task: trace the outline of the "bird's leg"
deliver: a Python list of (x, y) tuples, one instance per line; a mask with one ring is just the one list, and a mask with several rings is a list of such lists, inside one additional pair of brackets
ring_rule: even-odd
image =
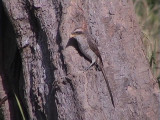
[(90, 66), (85, 69), (86, 71), (90, 69), (96, 62), (96, 58), (94, 58), (96, 57), (92, 58), (92, 63), (89, 65)]
[(95, 62), (93, 62), (88, 66), (90, 67), (85, 68), (85, 71), (89, 70), (93, 65)]

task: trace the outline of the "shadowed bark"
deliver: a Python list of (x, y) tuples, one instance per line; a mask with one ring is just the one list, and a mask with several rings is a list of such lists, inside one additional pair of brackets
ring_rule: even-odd
[[(4, 45), (3, 47), (3, 42), (2, 35), (3, 37), (2, 30), (3, 26), (2, 17), (3, 13), (2, 15), (3, 12), (2, 7), (2, 3), (0, 0), (0, 99), (1, 99), (0, 101), (2, 101), (2, 98), (8, 98), (7, 96), (7, 92), (9, 91), (6, 90), (7, 86), (4, 78), (5, 77), (3, 69), (3, 59), (4, 59), (3, 55), (3, 51)], [(0, 114), (0, 119), (10, 120), (11, 115), (10, 111), (9, 102), (7, 99), (5, 99), (5, 104), (4, 101), (1, 105)]]
[[(85, 1), (67, 0), (63, 1), (59, 0), (41, 0), (13, 0), (7, 1), (3, 0), (3, 5), (5, 9), (5, 13), (8, 17), (10, 23), (14, 31), (15, 35), (7, 34), (17, 41), (12, 45), (7, 37), (8, 41), (4, 43), (5, 45), (11, 44), (10, 46), (14, 48), (11, 53), (6, 47), (5, 50), (5, 55), (11, 56), (12, 59), (6, 57), (6, 68), (5, 72), (11, 80), (15, 70), (15, 64), (12, 72), (9, 72), (12, 67), (8, 63), (17, 63), (19, 65), (17, 73), (16, 82), (12, 79), (13, 88), (17, 88), (16, 90), (22, 103), (26, 118), (33, 120), (54, 120), (117, 120), (158, 120), (159, 114), (158, 85), (156, 81), (153, 77), (143, 50), (143, 45), (141, 39), (141, 33), (134, 11), (132, 3), (126, 0), (121, 1), (117, 0), (111, 1), (100, 0), (102, 1), (90, 0)], [(86, 24), (89, 32), (96, 42), (101, 54), (105, 70), (109, 80), (115, 104), (115, 109), (112, 105), (105, 81), (101, 72), (94, 67), (87, 71), (83, 71), (85, 67), (89, 66), (90, 62), (73, 46), (65, 47), (68, 43), (70, 34), (75, 28), (82, 27)], [(22, 63), (23, 75), (21, 69), (21, 62)], [(17, 46), (13, 47), (16, 42)], [(18, 119), (18, 115), (14, 116)], [(22, 56), (19, 58), (16, 56)]]

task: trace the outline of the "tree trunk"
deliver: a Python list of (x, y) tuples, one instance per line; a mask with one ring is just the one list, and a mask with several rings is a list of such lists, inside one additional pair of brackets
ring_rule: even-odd
[[(3, 40), (6, 46), (4, 50), (9, 57), (4, 61), (5, 65), (5, 72), (14, 90), (18, 95), (27, 119), (36, 120), (92, 120), (158, 120), (159, 115), (158, 86), (157, 82), (153, 77), (143, 50), (143, 46), (141, 38), (141, 32), (137, 22), (133, 7), (132, 2), (127, 0), (102, 1), (90, 0), (85, 1), (67, 0), (63, 1), (59, 0), (24, 0), (3, 0), (3, 5), (5, 10), (5, 14), (9, 19), (8, 23), (13, 24), (8, 27), (7, 35), (11, 37), (4, 37)], [(90, 62), (78, 51), (74, 45), (66, 48), (71, 33), (76, 28), (81, 27), (86, 24), (89, 32), (95, 40), (100, 51), (104, 65), (104, 68), (110, 84), (115, 104), (115, 109), (112, 105), (105, 81), (101, 72), (93, 67), (89, 71), (84, 71), (85, 67), (89, 66)], [(10, 41), (11, 38), (16, 40), (17, 46)], [(10, 29), (14, 30), (13, 34), (9, 34)], [(22, 63), (23, 75), (21, 68), (21, 61)], [(6, 48), (9, 43), (10, 49)], [(14, 63), (14, 70), (12, 64), (12, 63)], [(20, 54), (21, 59), (18, 58)], [(18, 119), (17, 115), (14, 116)]]

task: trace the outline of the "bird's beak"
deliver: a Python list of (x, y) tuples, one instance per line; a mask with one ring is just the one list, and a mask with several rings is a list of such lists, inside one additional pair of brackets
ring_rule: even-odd
[(71, 39), (76, 36), (72, 33), (71, 33), (69, 37), (69, 40), (65, 48), (68, 48), (66, 47), (70, 46)]
[(76, 37), (75, 36), (75, 35), (71, 33), (70, 38)]

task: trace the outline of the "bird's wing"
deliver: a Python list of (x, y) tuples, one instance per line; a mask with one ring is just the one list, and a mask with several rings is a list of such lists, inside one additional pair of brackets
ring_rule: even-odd
[(96, 44), (91, 40), (94, 39), (90, 36), (87, 36), (87, 41), (90, 48), (99, 58), (103, 66), (103, 64), (102, 59), (98, 48)]

